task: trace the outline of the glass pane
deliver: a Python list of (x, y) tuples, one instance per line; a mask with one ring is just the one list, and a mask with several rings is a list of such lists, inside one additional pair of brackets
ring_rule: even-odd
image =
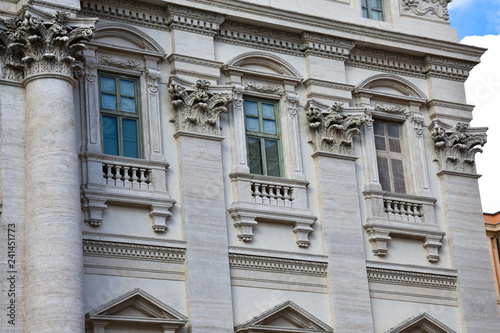
[(374, 122), (373, 127), (374, 125), (374, 134), (376, 135), (385, 136), (384, 124), (380, 122)]
[(264, 133), (271, 134), (277, 134), (276, 126), (276, 122), (272, 120), (268, 120), (264, 119), (263, 121)]
[(404, 172), (402, 160), (395, 159), (391, 159), (392, 170), (394, 183), (394, 191), (397, 193), (406, 193), (404, 174)]
[(117, 155), (119, 154), (118, 141), (118, 132), (117, 121), (116, 117), (102, 115), (102, 119), (103, 139), (103, 149), (105, 154)]
[(386, 151), (386, 148), (385, 137), (377, 136), (375, 136), (375, 145), (377, 150)]
[(117, 104), (115, 95), (111, 95), (103, 93), (101, 95), (101, 100), (102, 108), (110, 110), (116, 110)]
[(262, 163), (261, 146), (260, 139), (251, 137), (247, 137), (248, 149), (248, 162), (251, 173), (256, 174), (263, 174)]
[(265, 140), (266, 163), (267, 169), (267, 175), (270, 176), (274, 176), (279, 177), (280, 175), (279, 157), (278, 142), (273, 140)]
[(101, 87), (101, 91), (104, 92), (114, 94), (116, 93), (116, 80), (113, 78), (105, 77), (101, 76), (100, 81)]
[(251, 131), (258, 132), (260, 131), (259, 120), (258, 118), (248, 117), (246, 117), (246, 121), (247, 131)]
[(258, 117), (258, 104), (257, 102), (249, 101), (245, 101), (244, 108), (245, 106), (245, 111), (246, 115), (250, 115)]
[(378, 167), (379, 179), (383, 191), (386, 191), (391, 192), (390, 181), (390, 177), (389, 173), (388, 162), (386, 158), (382, 157), (377, 157), (377, 163)]
[(361, 2), (363, 7), (367, 7), (367, 0), (362, 0)]
[(138, 158), (138, 143), (137, 128), (137, 124), (136, 120), (128, 119), (122, 119), (122, 126), (123, 148), (123, 156)]
[(135, 96), (135, 82), (133, 81), (124, 80), (120, 80), (120, 94), (122, 95), (131, 96)]
[(366, 8), (362, 8), (362, 16), (365, 18), (369, 18), (368, 11), (368, 9)]
[(387, 124), (388, 136), (392, 138), (398, 138), (400, 137), (399, 132), (399, 126), (394, 124)]
[(370, 0), (371, 8), (374, 9), (382, 9), (382, 5), (381, 0)]
[(378, 11), (372, 10), (371, 13), (371, 18), (375, 20), (383, 21), (384, 20), (383, 16), (383, 12), (382, 11)]
[(400, 140), (398, 139), (389, 138), (389, 147), (391, 152), (400, 153), (401, 153), (401, 147)]
[(274, 105), (270, 104), (262, 103), (262, 112), (263, 118), (274, 119), (275, 119), (275, 114)]
[(135, 105), (135, 98), (125, 97), (121, 97), (121, 111), (134, 113), (136, 112)]

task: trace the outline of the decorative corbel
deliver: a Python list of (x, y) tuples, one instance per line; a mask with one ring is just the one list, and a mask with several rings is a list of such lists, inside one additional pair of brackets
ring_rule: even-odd
[(372, 227), (368, 225), (365, 228), (369, 236), (369, 240), (372, 246), (372, 251), (375, 256), (385, 256), (388, 251), (387, 246), (388, 242), (392, 239), (389, 235), (391, 231)]
[(171, 212), (169, 210), (170, 207), (166, 206), (162, 206), (154, 205), (150, 207), (150, 211), (149, 215), (152, 219), (153, 221), (153, 225), (152, 227), (155, 232), (160, 233), (164, 233), (166, 232), (168, 228), (167, 223), (168, 219), (172, 216)]
[(310, 244), (309, 238), (309, 234), (313, 231), (313, 229), (310, 222), (295, 222), (294, 225), (293, 231), (297, 236), (297, 240), (296, 242), (299, 247), (308, 248)]
[(442, 241), (442, 236), (426, 236), (425, 239), (423, 246), (426, 250), (426, 258), (427, 258), (429, 262), (436, 262), (440, 259), (439, 250), (442, 246), (441, 239)]
[(108, 206), (104, 203), (106, 203), (106, 199), (92, 199), (87, 198), (83, 199), (84, 221), (88, 225), (94, 227), (98, 227), (102, 224), (104, 211)]
[(239, 211), (235, 209), (230, 209), (229, 212), (235, 221), (234, 225), (238, 231), (238, 236), (239, 240), (246, 242), (252, 241), (254, 236), (253, 232), (253, 228), (258, 224), (255, 220), (256, 216), (252, 214), (246, 214)]

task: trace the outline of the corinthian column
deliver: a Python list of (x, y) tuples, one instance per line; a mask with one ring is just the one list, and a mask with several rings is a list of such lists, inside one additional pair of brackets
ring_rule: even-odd
[(80, 53), (85, 47), (80, 41), (91, 39), (93, 32), (89, 27), (72, 28), (67, 25), (69, 14), (57, 12), (50, 22), (44, 21), (25, 11), (21, 19), (13, 19), (6, 22), (5, 39), (8, 51), (5, 69), (9, 78), (22, 80), (25, 86), (26, 110), (26, 241), (25, 247), (26, 259), (26, 300), (25, 304), (26, 332), (84, 332), (83, 312), (83, 260), (81, 240), (81, 212), (79, 192), (79, 179), (73, 92), (76, 82), (72, 77), (73, 71), (79, 67), (75, 64), (81, 59)]

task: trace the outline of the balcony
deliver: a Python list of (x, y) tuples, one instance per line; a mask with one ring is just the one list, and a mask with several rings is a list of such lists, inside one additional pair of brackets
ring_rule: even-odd
[(438, 227), (435, 216), (435, 205), (436, 199), (427, 197), (385, 192), (381, 191), (371, 191), (369, 192), (364, 192), (367, 206), (367, 219), (364, 227), (368, 234), (372, 249), (373, 254), (377, 256), (385, 256), (388, 250), (387, 245), (391, 239), (391, 235), (400, 237), (420, 239), (424, 242), (423, 246), (426, 250), (427, 254), (427, 260), (431, 262), (437, 262), (439, 259), (439, 250), (442, 246), (441, 241), (445, 233)]
[(166, 180), (166, 172), (169, 164), (165, 162), (150, 161), (111, 155), (88, 153), (81, 156), (83, 180), (81, 195), (86, 224), (95, 227), (99, 227), (103, 220), (102, 215), (108, 204), (113, 204), (143, 207), (147, 207), (150, 211), (154, 231), (162, 233), (168, 229), (167, 221), (171, 214), (168, 210), (176, 203), (167, 191)]
[(309, 234), (313, 231), (312, 226), (318, 217), (312, 215), (308, 207), (307, 200), (307, 181), (297, 180), (243, 173), (232, 173), (230, 176), (232, 182), (233, 192), (233, 202), (229, 212), (235, 221), (234, 225), (238, 230), (238, 238), (243, 241), (249, 242), (254, 238), (253, 228), (257, 226), (259, 221), (289, 224), (293, 226), (293, 231), (297, 237), (297, 245), (300, 247), (307, 247), (310, 245)]

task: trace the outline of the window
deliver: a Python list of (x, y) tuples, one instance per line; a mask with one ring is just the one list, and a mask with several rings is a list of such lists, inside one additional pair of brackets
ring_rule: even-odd
[(140, 107), (138, 95), (138, 79), (134, 78), (107, 74), (99, 74), (100, 105), (102, 128), (102, 132), (103, 152), (106, 154), (137, 158), (141, 157), (140, 140), (139, 130), (140, 126)]
[(281, 163), (280, 131), (278, 119), (278, 108), (276, 102), (250, 100), (245, 99), (244, 104), (245, 114), (248, 163), (251, 173), (279, 177), (281, 176)]
[(406, 193), (405, 177), (403, 163), (403, 155), (401, 137), (401, 126), (396, 123), (378, 121), (374, 121), (374, 132), (377, 161), (379, 176), (379, 180), (383, 190), (385, 191), (397, 193)]
[(364, 18), (374, 19), (375, 20), (384, 21), (384, 19), (383, 0), (362, 0), (362, 13)]

